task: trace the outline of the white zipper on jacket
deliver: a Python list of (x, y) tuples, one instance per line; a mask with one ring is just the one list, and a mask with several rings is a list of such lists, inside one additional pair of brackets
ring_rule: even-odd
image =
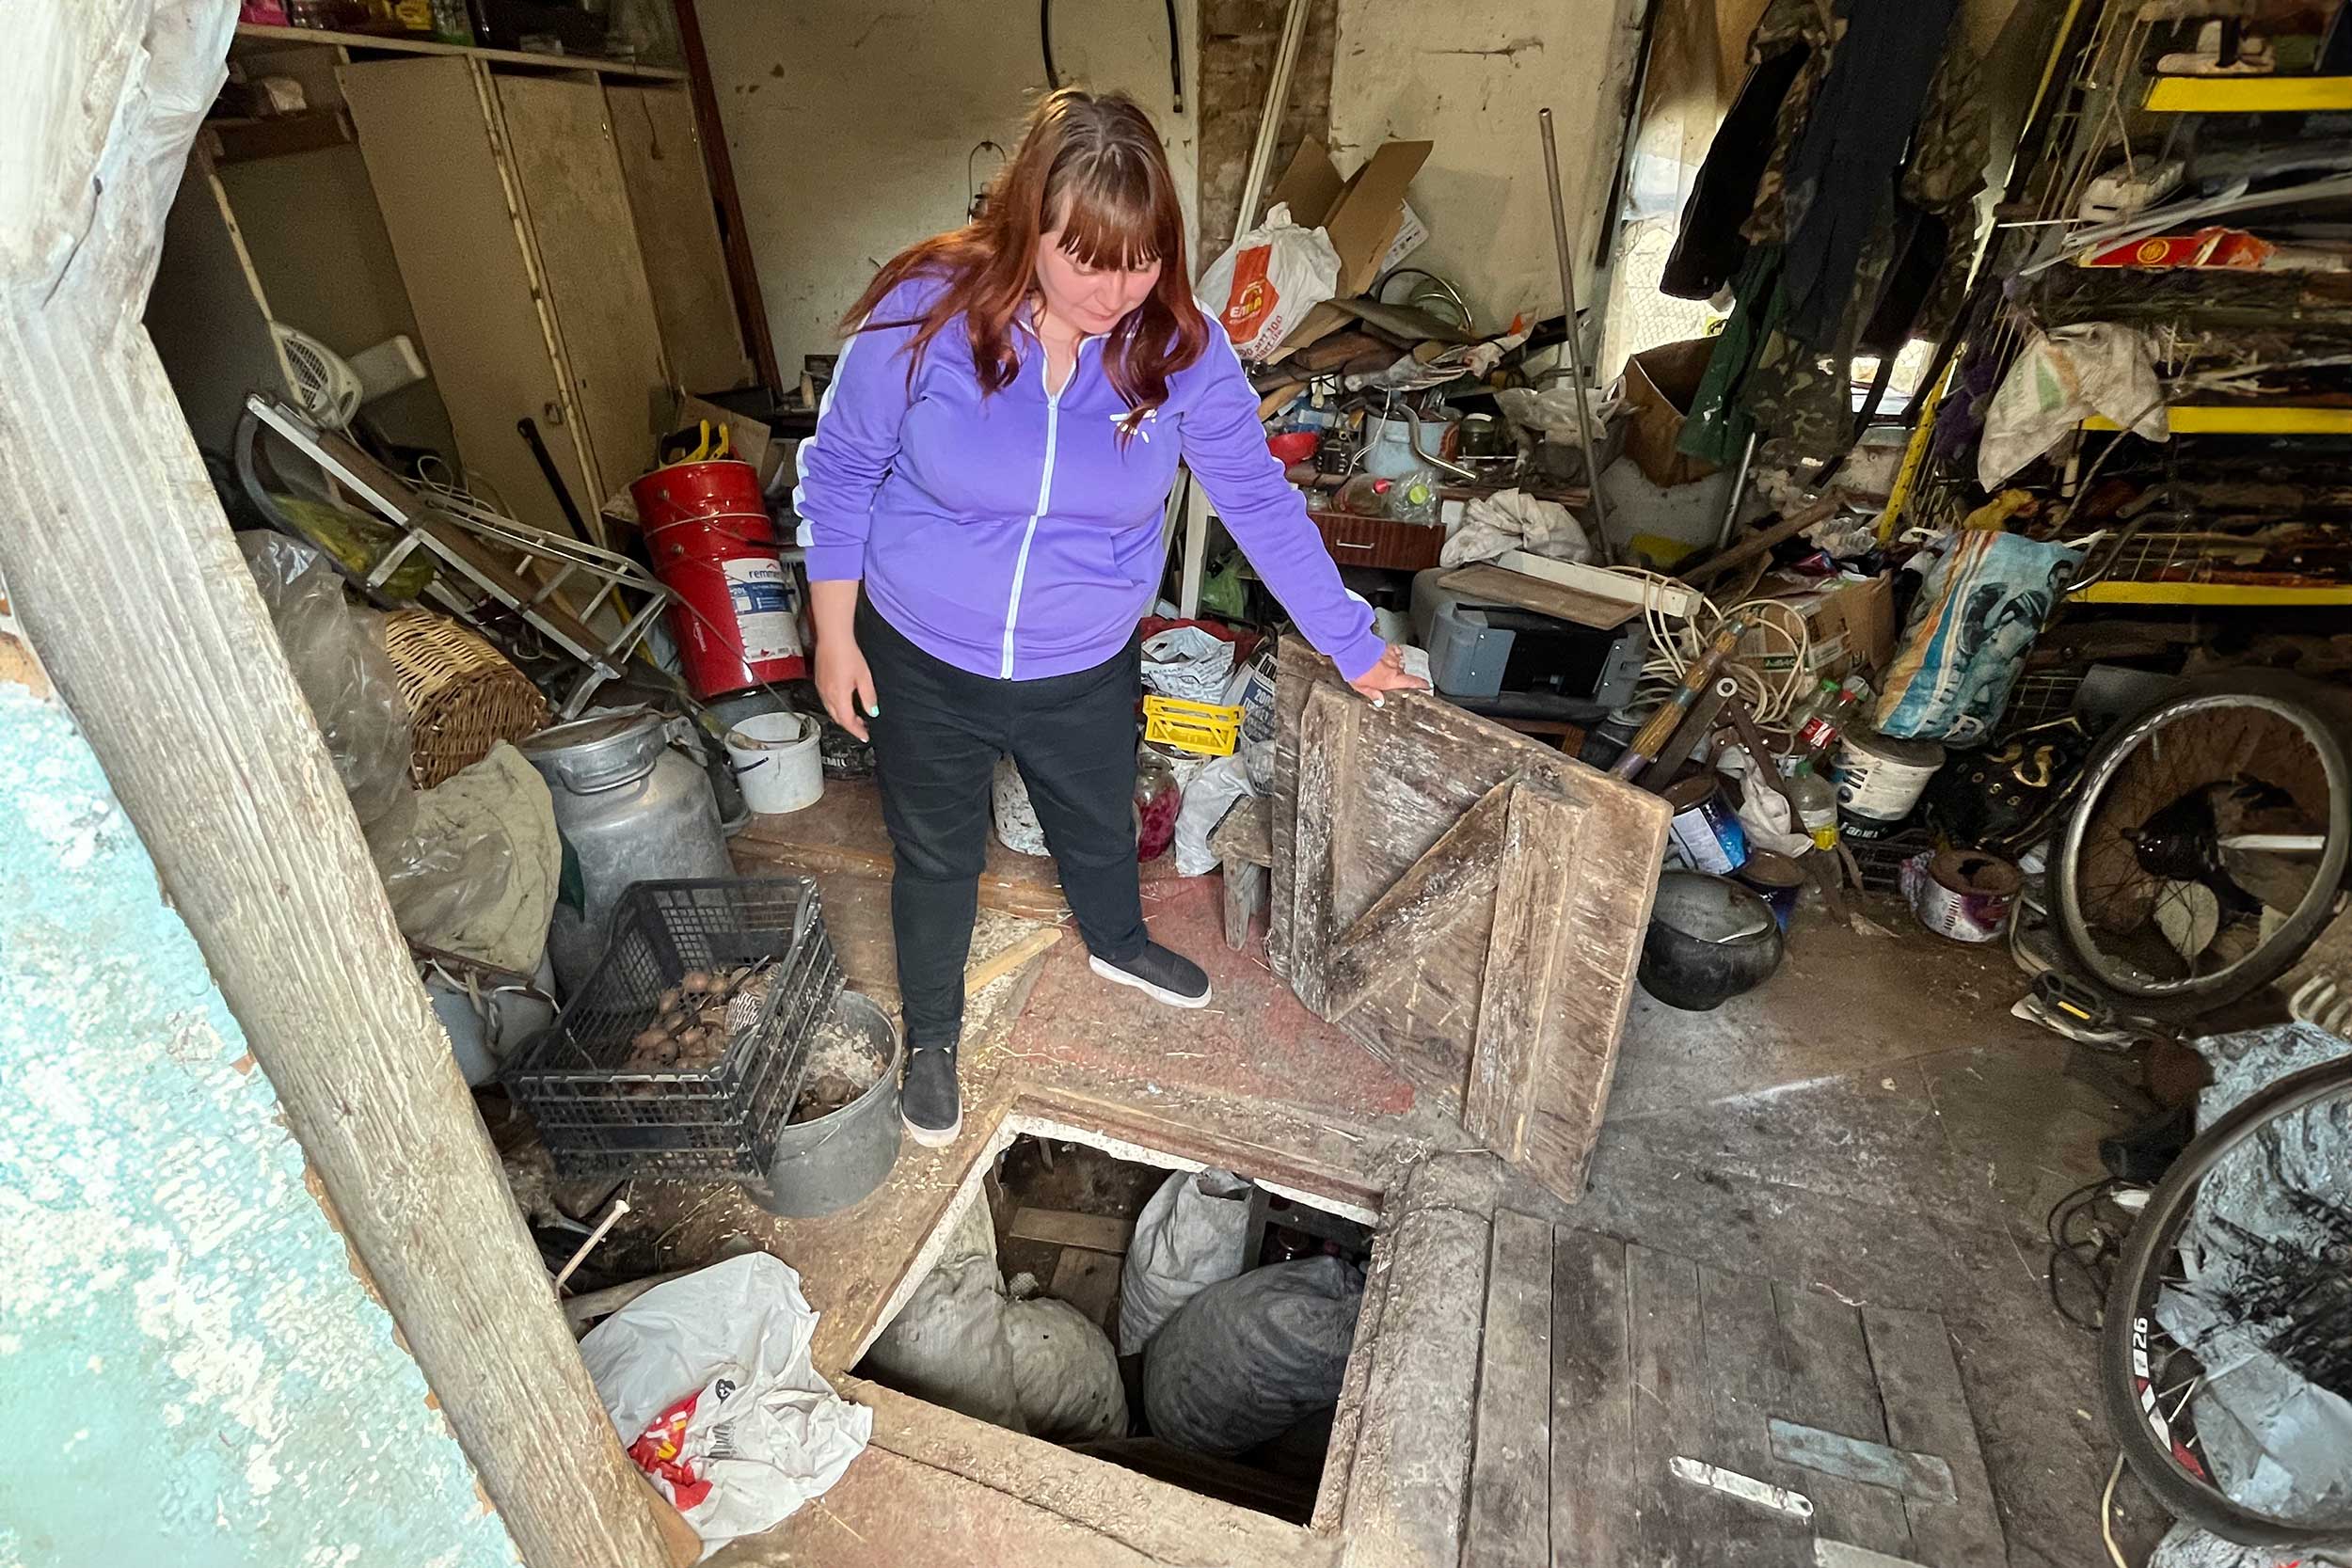
[(1002, 643), (999, 679), (1013, 679), (1015, 638), (1020, 599), (1032, 543), (1041, 518), (1049, 508), (1057, 440), (1058, 403), (1079, 373), (1086, 346), (1098, 339), (1083, 337), (1075, 346), (1070, 372), (1058, 390), (1050, 384), (1050, 360), (1040, 339), (1041, 383), (1046, 390), (1048, 417), (1045, 446), (1039, 492), (1034, 510), (1027, 520), (1016, 562), (1010, 588)]

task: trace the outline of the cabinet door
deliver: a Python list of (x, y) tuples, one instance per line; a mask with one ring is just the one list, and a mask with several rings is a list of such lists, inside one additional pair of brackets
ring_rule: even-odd
[(534, 418), (585, 516), (594, 519), (601, 498), (588, 482), (566, 427), (573, 417), (551, 354), (531, 258), (509, 200), (485, 103), (486, 79), (476, 62), (459, 57), (421, 57), (346, 64), (338, 72), (433, 376), (448, 412), (469, 483), (524, 522), (561, 533), (568, 531), (561, 509), (516, 425), (519, 418)]
[(658, 321), (600, 84), (577, 77), (494, 74), (503, 130), (554, 317), (558, 359), (583, 423), (596, 489), (581, 510), (592, 515), (607, 497), (652, 466), (655, 399), (663, 396), (667, 379)]
[(750, 386), (755, 372), (745, 347), (691, 101), (688, 89), (674, 86), (627, 86), (609, 82), (604, 90), (669, 368), (686, 391), (701, 394)]

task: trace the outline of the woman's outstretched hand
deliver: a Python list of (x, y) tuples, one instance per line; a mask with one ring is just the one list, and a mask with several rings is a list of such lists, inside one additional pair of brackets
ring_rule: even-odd
[(870, 741), (866, 720), (879, 715), (878, 700), (871, 671), (857, 642), (853, 627), (859, 587), (855, 580), (816, 582), (811, 585), (811, 610), (816, 631), (815, 685), (825, 708), (834, 722), (861, 741)]
[(1401, 649), (1393, 643), (1385, 649), (1378, 661), (1362, 675), (1349, 682), (1354, 689), (1378, 706), (1387, 692), (1429, 690), (1429, 682), (1406, 672)]

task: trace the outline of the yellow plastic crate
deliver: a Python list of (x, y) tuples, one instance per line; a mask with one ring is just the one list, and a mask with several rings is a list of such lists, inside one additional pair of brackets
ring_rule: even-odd
[(1145, 740), (1206, 756), (1228, 756), (1235, 752), (1244, 710), (1238, 706), (1210, 705), (1156, 695), (1144, 697)]

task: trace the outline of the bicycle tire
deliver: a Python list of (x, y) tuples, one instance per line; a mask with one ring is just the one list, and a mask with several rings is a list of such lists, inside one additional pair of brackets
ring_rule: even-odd
[(2152, 992), (2114, 985), (2104, 974), (2105, 957), (2090, 950), (2077, 932), (2088, 928), (2078, 884), (2083, 843), (2091, 818), (2105, 799), (2106, 771), (2138, 745), (2145, 732), (2167, 713), (2218, 697), (2245, 697), (2296, 712), (2331, 783), (2326, 847), (2312, 884), (2341, 891), (2352, 863), (2352, 751), (2345, 748), (2345, 714), (2332, 693), (2294, 677), (2248, 671), (2192, 682), (2128, 716), (2105, 736), (2077, 772), (2081, 783), (2056, 838), (2050, 869), (2051, 926), (2071, 972), (2125, 1012), (2167, 1022), (2192, 1019), (2238, 1000), (2287, 972), (2336, 911), (2333, 899), (2307, 898), (2267, 944), (2214, 977), (2215, 984), (2191, 989)]
[(2187, 1221), (2198, 1187), (2225, 1156), (2268, 1123), (2352, 1088), (2352, 1056), (2346, 1056), (2283, 1077), (2238, 1105), (2190, 1143), (2160, 1181), (2121, 1249), (2109, 1288), (2101, 1332), (2099, 1373), (2109, 1428), (2131, 1468), (2170, 1513), (2241, 1544), (2314, 1548), (2352, 1545), (2352, 1519), (2315, 1527), (2250, 1510), (2182, 1474), (2169, 1447), (2169, 1424), (2154, 1406), (2153, 1392), (2143, 1376), (2145, 1323), (2140, 1298)]

